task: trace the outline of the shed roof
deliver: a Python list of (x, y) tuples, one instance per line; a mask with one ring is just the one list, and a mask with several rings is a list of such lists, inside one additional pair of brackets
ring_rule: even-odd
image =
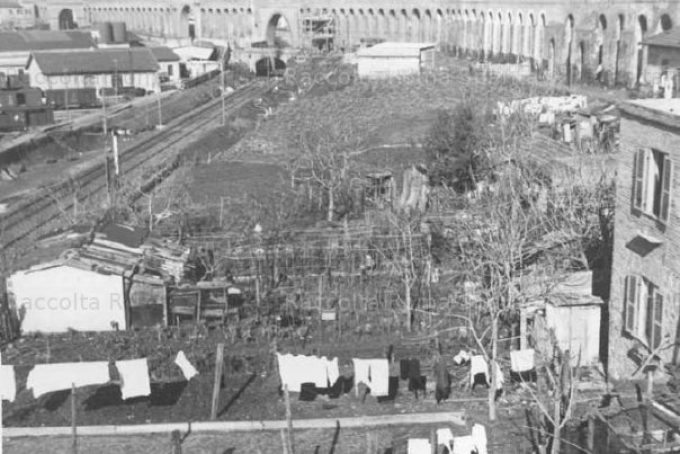
[(680, 29), (675, 28), (646, 38), (642, 41), (642, 44), (652, 46), (663, 47), (680, 48)]
[(420, 56), (421, 51), (430, 49), (435, 47), (435, 43), (401, 42), (383, 42), (370, 47), (360, 49), (356, 52), (358, 57), (371, 57), (378, 58), (401, 57), (411, 57), (415, 58)]
[(85, 74), (91, 74), (135, 72), (156, 72), (159, 68), (158, 63), (152, 52), (147, 48), (128, 48), (124, 49), (110, 49), (61, 52), (32, 52), (28, 65), (34, 60), (44, 75)]
[(624, 116), (639, 118), (673, 128), (680, 129), (680, 98), (673, 98), (669, 99), (643, 99), (633, 100), (621, 103), (619, 107)]
[(155, 47), (149, 47), (152, 53), (158, 62), (171, 62), (180, 61), (180, 57), (171, 49), (169, 47), (161, 46)]
[(0, 32), (0, 52), (12, 52), (69, 49), (85, 49), (94, 48), (95, 44), (90, 34), (85, 32), (75, 31), (26, 30), (12, 32)]

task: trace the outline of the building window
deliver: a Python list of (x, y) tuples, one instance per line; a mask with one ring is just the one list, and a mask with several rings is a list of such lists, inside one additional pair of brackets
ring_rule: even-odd
[(661, 344), (662, 337), (663, 315), (663, 302), (664, 298), (658, 287), (648, 280), (639, 276), (629, 276), (626, 278), (625, 311), (625, 331), (632, 336), (641, 341), (651, 349), (654, 350)]
[(96, 83), (95, 82), (95, 76), (93, 75), (85, 75), (83, 80), (85, 88), (86, 87), (95, 87)]
[(167, 66), (167, 70), (168, 76), (173, 76), (173, 66), (174, 65), (170, 64)]
[(17, 101), (17, 105), (20, 106), (25, 105), (26, 103), (26, 98), (24, 93), (17, 93), (17, 97), (16, 95)]
[(641, 149), (636, 152), (634, 164), (633, 203), (633, 208), (654, 217), (664, 223), (668, 223), (670, 218), (671, 194), (673, 170), (673, 164), (668, 154), (654, 149)]

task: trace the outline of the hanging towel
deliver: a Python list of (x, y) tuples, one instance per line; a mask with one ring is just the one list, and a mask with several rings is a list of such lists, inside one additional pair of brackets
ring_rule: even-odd
[(33, 390), (34, 397), (37, 398), (47, 393), (57, 391), (69, 389), (73, 386), (80, 387), (105, 384), (110, 381), (108, 362), (74, 362), (72, 363), (61, 363), (36, 365), (29, 373), (27, 380), (26, 388)]
[(180, 368), (186, 380), (188, 381), (195, 376), (198, 375), (198, 372), (192, 364), (188, 360), (185, 355), (183, 351), (179, 351), (175, 360), (175, 364)]
[(486, 433), (485, 426), (479, 424), (475, 424), (472, 428), (471, 436), (474, 444), (477, 450), (477, 454), (487, 454), (487, 438)]
[(452, 454), (470, 454), (475, 451), (475, 447), (474, 442), (472, 436), (464, 436), (460, 437), (455, 437), (453, 440), (453, 449)]
[(355, 384), (357, 385), (361, 382), (365, 383), (371, 390), (371, 395), (378, 397), (389, 395), (389, 361), (386, 359), (371, 359), (367, 360), (361, 359), (353, 359), (355, 376)]
[(313, 382), (317, 388), (328, 388), (328, 383), (327, 362), (326, 358), (319, 358), (315, 356), (307, 356), (302, 360), (305, 365), (303, 371), (306, 377), (305, 382)]
[(434, 372), (436, 380), (435, 397), (438, 404), (441, 400), (448, 399), (451, 391), (451, 382), (449, 373), (443, 358), (440, 357), (437, 361), (434, 366)]
[(437, 444), (447, 446), (445, 447), (451, 448), (454, 438), (451, 429), (447, 428), (441, 428), (436, 430)]
[(289, 392), (300, 392), (302, 382), (310, 382), (306, 378), (306, 374), (305, 367), (307, 366), (305, 357), (289, 354), (282, 355), (277, 353), (280, 378), (282, 388), (287, 385)]
[(338, 358), (337, 357), (330, 360), (326, 360), (326, 373), (328, 382), (331, 386), (337, 382), (340, 375), (339, 372)]
[(408, 439), (408, 449), (407, 454), (431, 454), (431, 447), (429, 439)]
[(16, 381), (15, 376), (14, 367), (10, 365), (0, 365), (0, 400), (7, 400), (13, 402), (16, 396)]
[(523, 350), (511, 351), (510, 355), (511, 359), (511, 371), (518, 373), (525, 372), (533, 370), (535, 367), (534, 359), (535, 357), (535, 353), (534, 349), (525, 349)]
[(121, 394), (123, 400), (136, 397), (149, 396), (151, 392), (147, 360), (145, 357), (141, 359), (118, 361), (115, 364), (121, 379)]
[(470, 382), (472, 386), (474, 383), (474, 379), (477, 374), (484, 374), (487, 383), (491, 382), (488, 375), (488, 366), (483, 356), (479, 355), (471, 356), (470, 363), (471, 361), (470, 370)]

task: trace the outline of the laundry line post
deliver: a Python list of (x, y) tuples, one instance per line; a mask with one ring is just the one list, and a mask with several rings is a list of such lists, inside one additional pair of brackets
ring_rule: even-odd
[(284, 394), (284, 398), (286, 411), (286, 415), (288, 434), (287, 441), (289, 454), (295, 454), (294, 447), (294, 440), (292, 420), (292, 415), (290, 399), (289, 391), (287, 383), (283, 386)]
[(220, 342), (217, 346), (216, 356), (216, 360), (214, 378), (214, 382), (211, 405), (211, 410), (210, 419), (213, 420), (217, 419), (217, 408), (219, 401), (219, 396), (222, 379), (223, 372), (224, 356), (224, 344)]
[(71, 418), (72, 440), (72, 454), (77, 454), (78, 451), (77, 444), (76, 415), (76, 390), (75, 383), (72, 383), (71, 396)]

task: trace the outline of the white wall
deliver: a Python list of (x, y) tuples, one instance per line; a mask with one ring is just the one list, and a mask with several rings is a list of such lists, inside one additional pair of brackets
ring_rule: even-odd
[(420, 70), (420, 60), (416, 57), (381, 57), (357, 56), (358, 70), (358, 74), (360, 78), (381, 78), (419, 74)]
[[(109, 88), (113, 87), (111, 74), (73, 75), (54, 75), (44, 76), (33, 60), (27, 70), (30, 77), (31, 86), (37, 87), (44, 90), (53, 89), (66, 89), (95, 88), (99, 91), (102, 88)], [(121, 73), (123, 86), (127, 87), (132, 86), (157, 93), (160, 89), (158, 81), (158, 75), (154, 72), (147, 72), (143, 73)]]
[(100, 274), (67, 266), (57, 266), (41, 270), (18, 272), (8, 279), (8, 288), (20, 317), (24, 316), (21, 326), (22, 332), (65, 332), (70, 328), (81, 331), (107, 331), (112, 330), (111, 322), (117, 322), (120, 329), (126, 329), (123, 281), (121, 276)]

